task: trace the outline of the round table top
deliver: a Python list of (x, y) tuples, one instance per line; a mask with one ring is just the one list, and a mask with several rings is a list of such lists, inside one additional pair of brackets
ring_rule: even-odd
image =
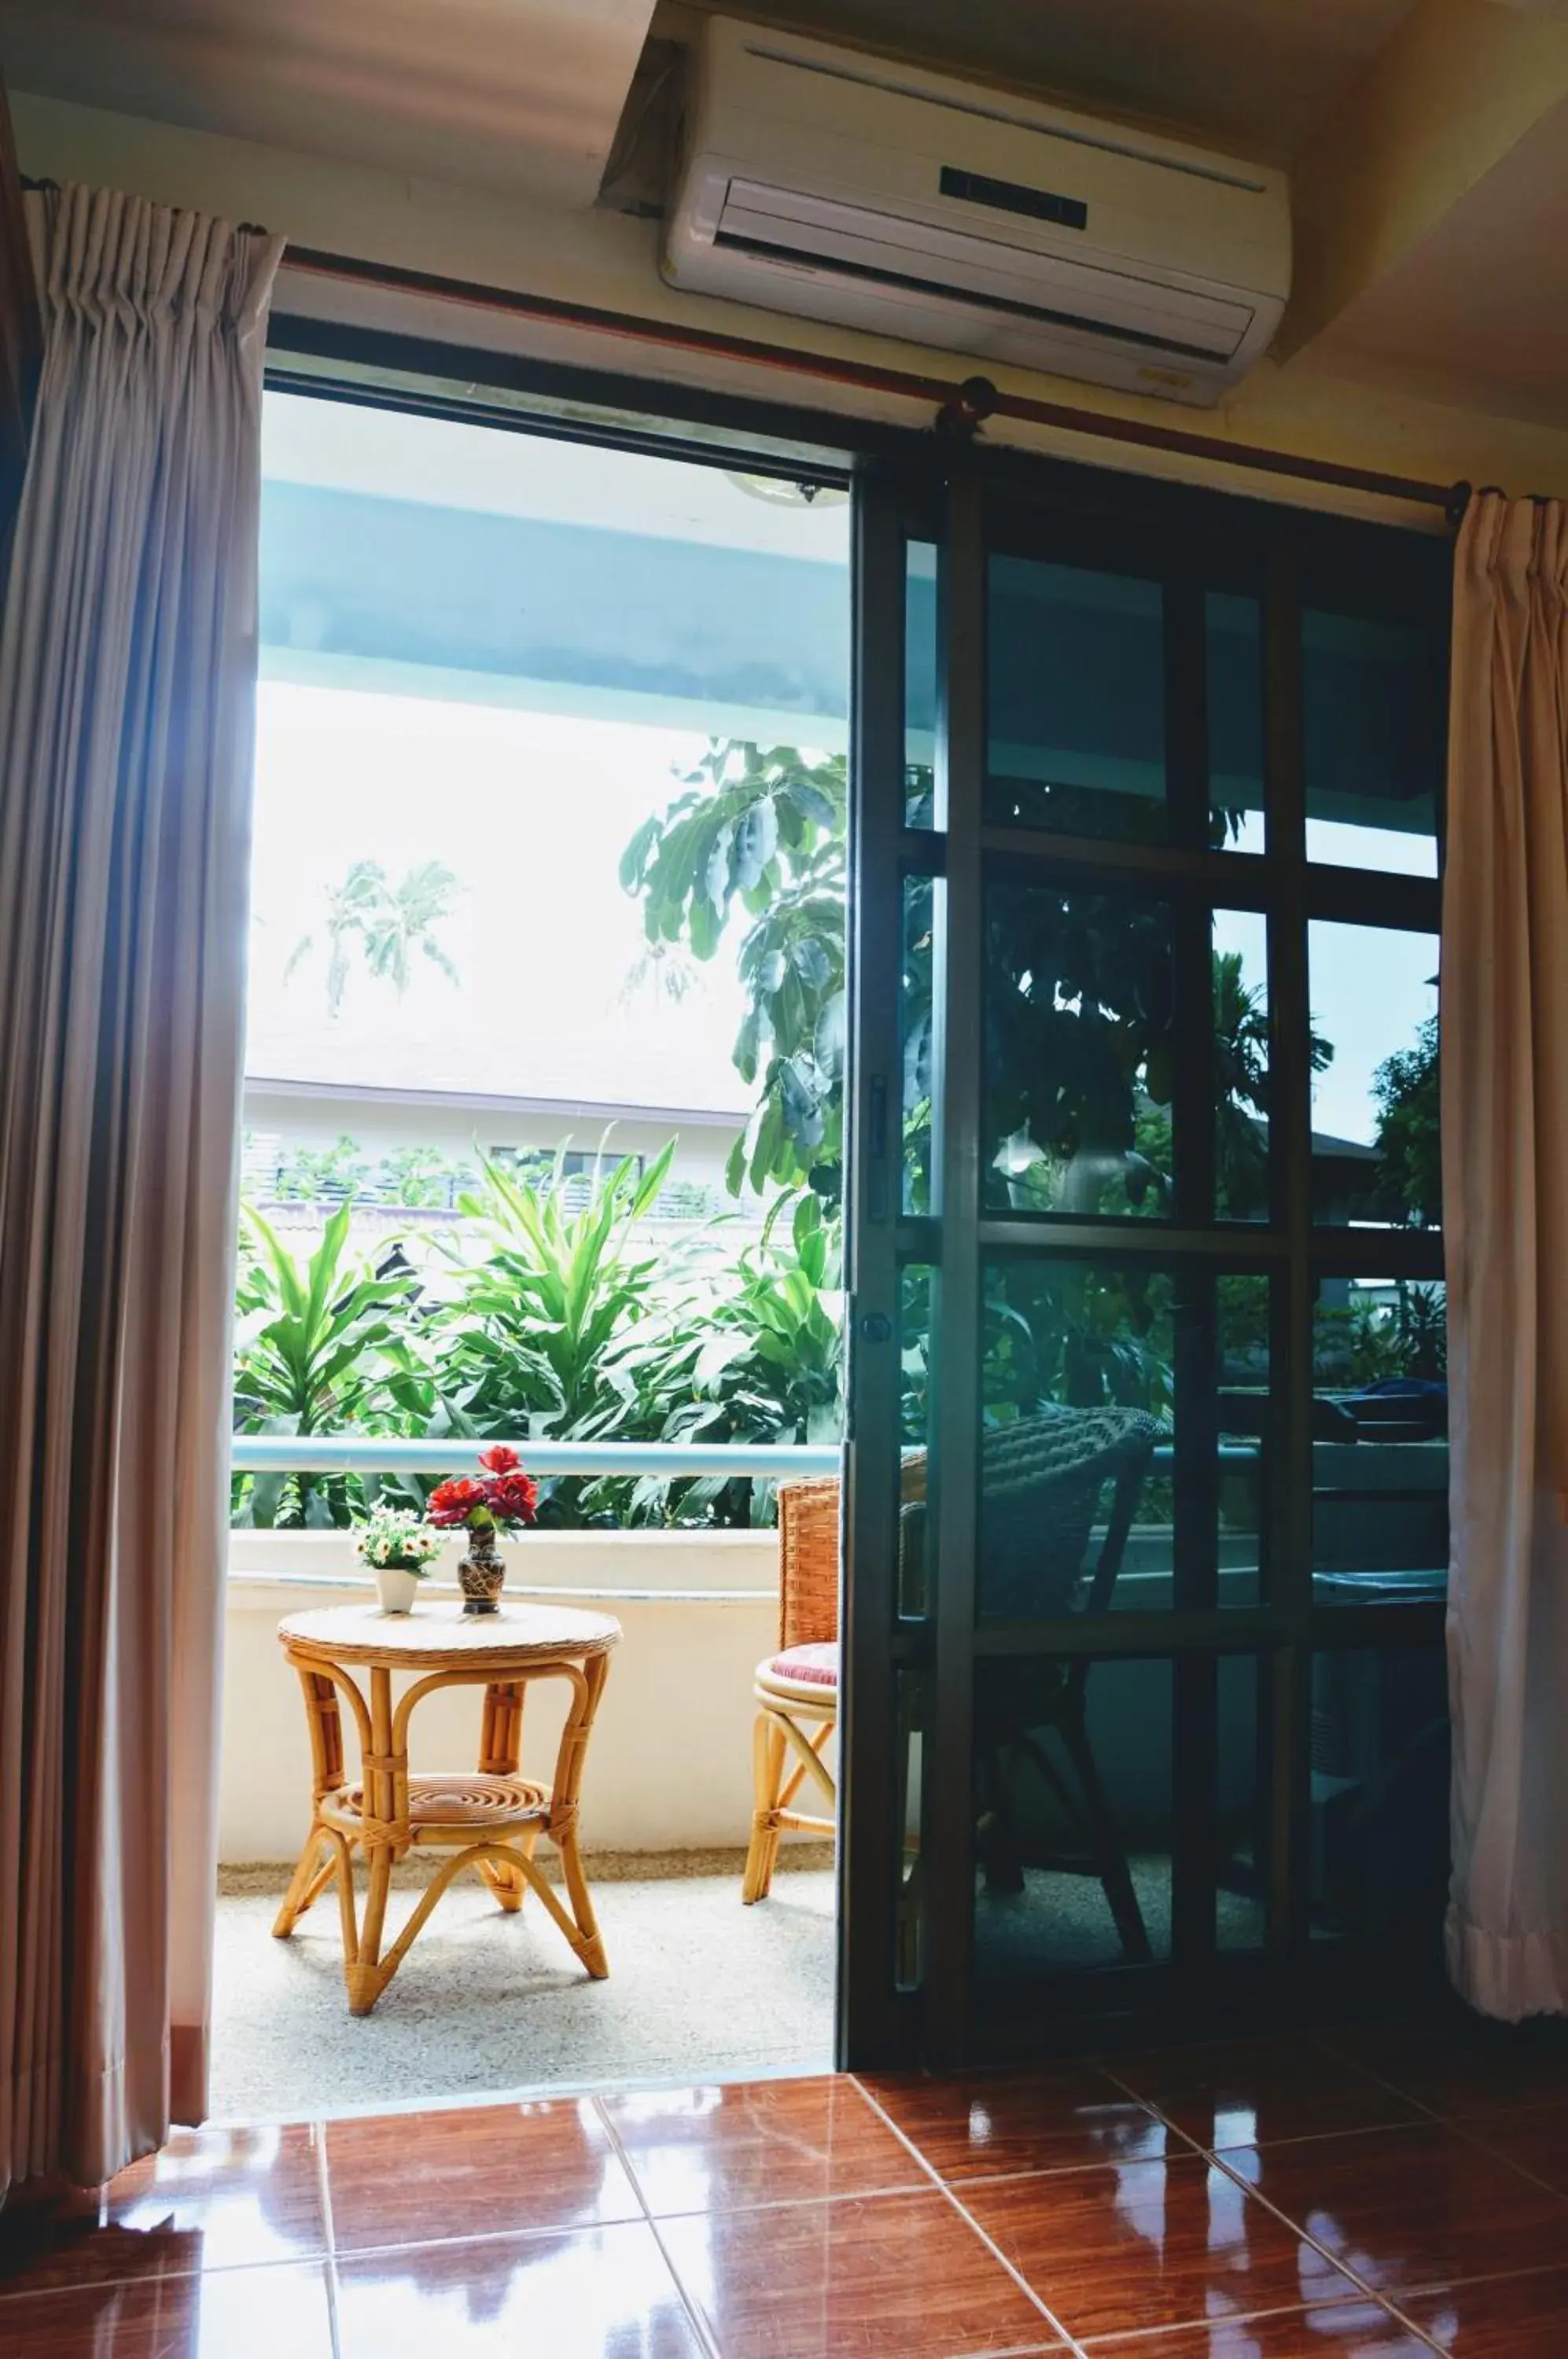
[(283, 1644), (340, 1662), (424, 1669), (523, 1666), (553, 1657), (585, 1657), (607, 1653), (622, 1636), (619, 1623), (608, 1616), (563, 1606), (503, 1603), (495, 1614), (467, 1615), (459, 1604), (421, 1605), (407, 1615), (387, 1614), (371, 1604), (314, 1609), (289, 1615), (279, 1623), (278, 1636)]

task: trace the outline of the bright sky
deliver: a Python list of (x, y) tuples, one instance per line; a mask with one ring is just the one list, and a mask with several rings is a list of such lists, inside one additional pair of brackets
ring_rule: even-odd
[(1371, 1081), (1377, 1066), (1392, 1052), (1414, 1046), (1421, 1021), (1436, 1012), (1439, 944), (1436, 936), (1315, 920), (1309, 927), (1309, 993), (1314, 1028), (1334, 1045), (1334, 1060), (1314, 1082), (1313, 1125), (1321, 1132), (1371, 1144), (1377, 1124)]
[[(1438, 941), (1434, 936), (1315, 920), (1309, 928), (1309, 995), (1313, 1027), (1335, 1048), (1332, 1064), (1313, 1080), (1312, 1123), (1316, 1131), (1371, 1145), (1377, 1123), (1371, 1083), (1377, 1068), (1391, 1052), (1414, 1046), (1421, 1023), (1437, 1007)], [(1267, 971), (1264, 919), (1258, 913), (1219, 909), (1214, 916), (1214, 940), (1216, 951), (1241, 952), (1244, 982), (1255, 989), (1265, 983)]]
[[(679, 1006), (648, 979), (626, 992), (645, 949), (640, 907), (620, 888), (619, 854), (641, 821), (681, 790), (671, 765), (686, 767), (707, 744), (700, 734), (267, 680), (259, 690), (248, 1071), (254, 1074), (746, 1112), (749, 1098), (729, 1059), (744, 1007), (731, 956), (691, 967), (692, 985)], [(368, 974), (355, 955), (341, 1016), (329, 1017), (326, 991), (328, 891), (363, 858), (379, 861), (395, 885), (424, 861), (441, 861), (462, 882), (438, 938), (460, 972), (460, 988), (421, 956), (406, 998)], [(285, 981), (290, 953), (308, 933), (317, 947)]]

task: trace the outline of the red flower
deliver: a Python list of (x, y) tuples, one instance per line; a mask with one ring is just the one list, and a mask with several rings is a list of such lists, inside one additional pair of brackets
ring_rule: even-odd
[(487, 1505), (485, 1483), (473, 1477), (463, 1476), (443, 1481), (430, 1495), (426, 1509), (427, 1520), (440, 1527), (453, 1527), (468, 1525), (474, 1509), (482, 1509)]
[(463, 1476), (443, 1481), (430, 1495), (426, 1512), (429, 1521), (441, 1527), (498, 1524), (532, 1525), (536, 1519), (538, 1484), (522, 1471), (517, 1451), (497, 1444), (481, 1454), (480, 1463), (486, 1470), (481, 1477)]
[(498, 1521), (519, 1522), (529, 1526), (535, 1521), (538, 1495), (538, 1484), (526, 1474), (519, 1471), (493, 1473), (483, 1485), (490, 1510)]

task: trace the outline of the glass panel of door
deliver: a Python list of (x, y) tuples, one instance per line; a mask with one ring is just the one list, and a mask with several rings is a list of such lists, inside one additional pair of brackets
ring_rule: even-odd
[[(1415, 858), (1356, 869), (1357, 846), (1434, 840), (1433, 747), (1442, 744), (1441, 554), (1408, 537), (1084, 478), (1025, 495), (1001, 462), (953, 455), (927, 479), (870, 477), (860, 489), (852, 1129), (846, 1930), (845, 2060), (912, 2054), (940, 2063), (1105, 2037), (1107, 2025), (1199, 2029), (1244, 2005), (1267, 2020), (1359, 1973), (1423, 1972), (1442, 1907), (1445, 1741), (1440, 1667), (1447, 1419), (1433, 1143), (1437, 884)], [(1342, 1013), (1349, 961), (1385, 973), (1369, 1031)], [(1320, 1118), (1349, 1089), (1356, 1103), (1344, 1137)]]

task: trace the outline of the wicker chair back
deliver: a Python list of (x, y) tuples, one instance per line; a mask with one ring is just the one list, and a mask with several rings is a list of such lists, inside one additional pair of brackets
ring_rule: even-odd
[[(982, 1537), (980, 1611), (985, 1616), (1029, 1616), (1108, 1607), (1141, 1479), (1160, 1429), (1152, 1418), (1138, 1410), (1062, 1408), (985, 1430), (981, 1451)], [(836, 1640), (839, 1618), (841, 1485), (831, 1476), (782, 1484), (778, 1494), (780, 1561), (780, 1647)], [(918, 1568), (922, 1552), (925, 1504), (925, 1454), (914, 1452), (902, 1466), (901, 1553), (907, 1569)], [(1092, 1574), (1086, 1559), (1106, 1484), (1116, 1487), (1105, 1541)]]

